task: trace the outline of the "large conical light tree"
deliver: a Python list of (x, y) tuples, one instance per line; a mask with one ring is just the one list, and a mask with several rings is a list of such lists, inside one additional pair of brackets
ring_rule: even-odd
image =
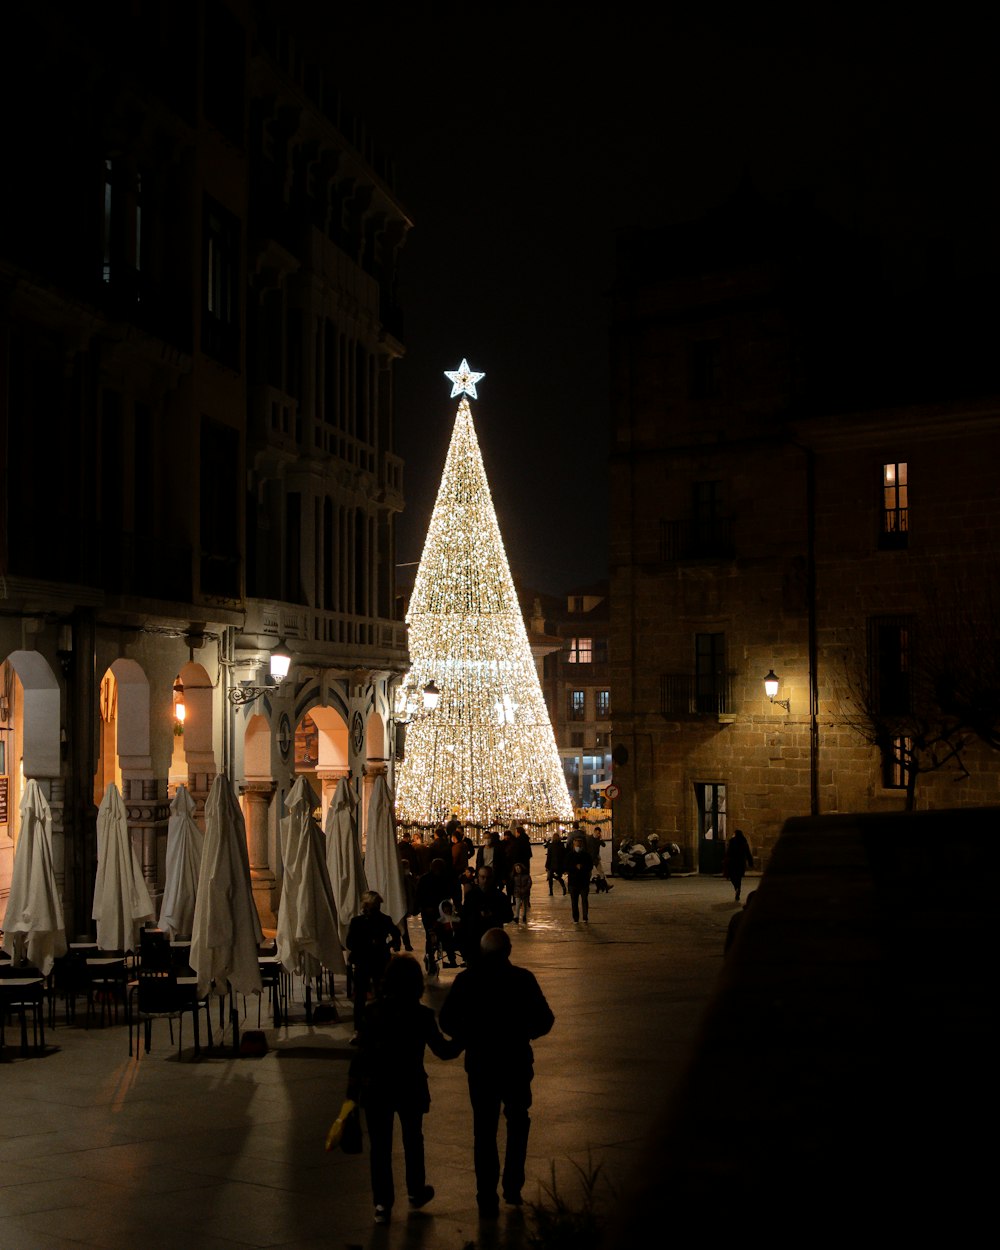
[[(483, 374), (472, 372), (464, 359), (458, 370), (445, 372), (453, 384), (452, 397), (461, 396), (445, 467), (407, 613), (411, 670), (397, 692), (396, 715), (407, 724), (404, 754), (396, 773), (396, 809), (399, 822), (431, 825), (445, 822), (455, 812), (469, 825), (484, 827), (516, 822), (535, 827), (572, 819), (572, 807), (496, 516), (469, 405)], [(436, 707), (427, 708), (422, 694), (428, 686), (439, 691)]]

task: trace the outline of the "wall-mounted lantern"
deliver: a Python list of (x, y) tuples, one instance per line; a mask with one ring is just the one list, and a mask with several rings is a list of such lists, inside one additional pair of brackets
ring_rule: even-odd
[(779, 687), (779, 679), (771, 668), (764, 679), (765, 692), (771, 703), (783, 707), (787, 713), (790, 713), (790, 699), (780, 699), (776, 698)]

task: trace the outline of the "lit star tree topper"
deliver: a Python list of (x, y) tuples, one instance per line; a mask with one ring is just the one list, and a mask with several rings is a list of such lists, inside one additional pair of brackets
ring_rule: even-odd
[[(462, 396), (407, 615), (411, 668), (397, 692), (396, 716), (407, 722), (405, 752), (396, 771), (396, 809), (399, 822), (428, 826), (443, 823), (456, 811), (470, 826), (487, 827), (516, 822), (536, 827), (573, 819), (572, 805), (502, 539), (469, 404), (484, 373), (473, 372), (464, 358), (458, 370), (444, 372), (453, 385), (452, 397)], [(424, 709), (420, 695), (431, 682), (440, 693), (435, 708)]]
[(477, 396), (476, 384), (485, 377), (485, 373), (472, 371), (469, 366), (467, 360), (463, 358), (459, 368), (453, 371), (444, 371), (446, 376), (453, 384), (451, 398), (466, 393), (476, 400)]

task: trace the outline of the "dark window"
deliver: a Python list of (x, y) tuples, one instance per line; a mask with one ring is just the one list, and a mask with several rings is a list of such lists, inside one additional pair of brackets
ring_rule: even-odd
[(200, 493), (200, 579), (202, 592), (234, 598), (239, 596), (240, 541), (239, 526), (241, 513), (240, 468), (240, 440), (238, 431), (204, 415), (201, 422)]
[(585, 719), (585, 692), (581, 690), (571, 690), (568, 694), (567, 719), (577, 721)]
[(301, 572), (301, 494), (297, 492), (288, 492), (285, 499), (285, 529), (284, 533), (285, 547), (284, 565), (285, 585), (285, 601), (292, 603), (300, 603), (304, 601)]
[(905, 714), (911, 711), (911, 686), (913, 627), (911, 617), (876, 617), (869, 620), (869, 687), (873, 713), (881, 715)]
[(596, 693), (596, 719), (601, 720), (606, 720), (610, 719), (610, 690), (598, 690)]
[(906, 462), (883, 463), (881, 486), (881, 514), (879, 544), (882, 548), (902, 548), (908, 545), (908, 478)]
[(218, 128), (234, 145), (242, 147), (244, 140), (244, 96), (245, 34), (238, 20), (221, 0), (209, 0), (205, 13), (203, 108), (206, 118)]
[(240, 225), (237, 218), (206, 196), (204, 203), (204, 262), (202, 320), (202, 349), (214, 357), (238, 371), (240, 365), (239, 269)]
[(706, 339), (693, 342), (690, 346), (690, 374), (689, 379), (690, 399), (709, 399), (719, 397), (721, 390), (721, 341), (716, 339)]
[(725, 670), (725, 635), (721, 632), (697, 634), (695, 640), (695, 710), (700, 714), (720, 713), (726, 710), (728, 685)]

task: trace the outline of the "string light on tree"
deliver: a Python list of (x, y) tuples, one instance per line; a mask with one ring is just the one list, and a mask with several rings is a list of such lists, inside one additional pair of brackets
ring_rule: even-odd
[[(396, 717), (408, 720), (405, 752), (396, 773), (396, 810), (401, 823), (442, 824), (455, 811), (468, 823), (482, 827), (511, 822), (539, 825), (572, 819), (572, 807), (502, 539), (468, 402), (485, 373), (472, 371), (464, 358), (457, 370), (444, 372), (453, 385), (452, 397), (462, 396), (407, 615), (411, 669), (397, 692)], [(420, 693), (431, 680), (441, 692), (437, 707), (420, 712)]]

